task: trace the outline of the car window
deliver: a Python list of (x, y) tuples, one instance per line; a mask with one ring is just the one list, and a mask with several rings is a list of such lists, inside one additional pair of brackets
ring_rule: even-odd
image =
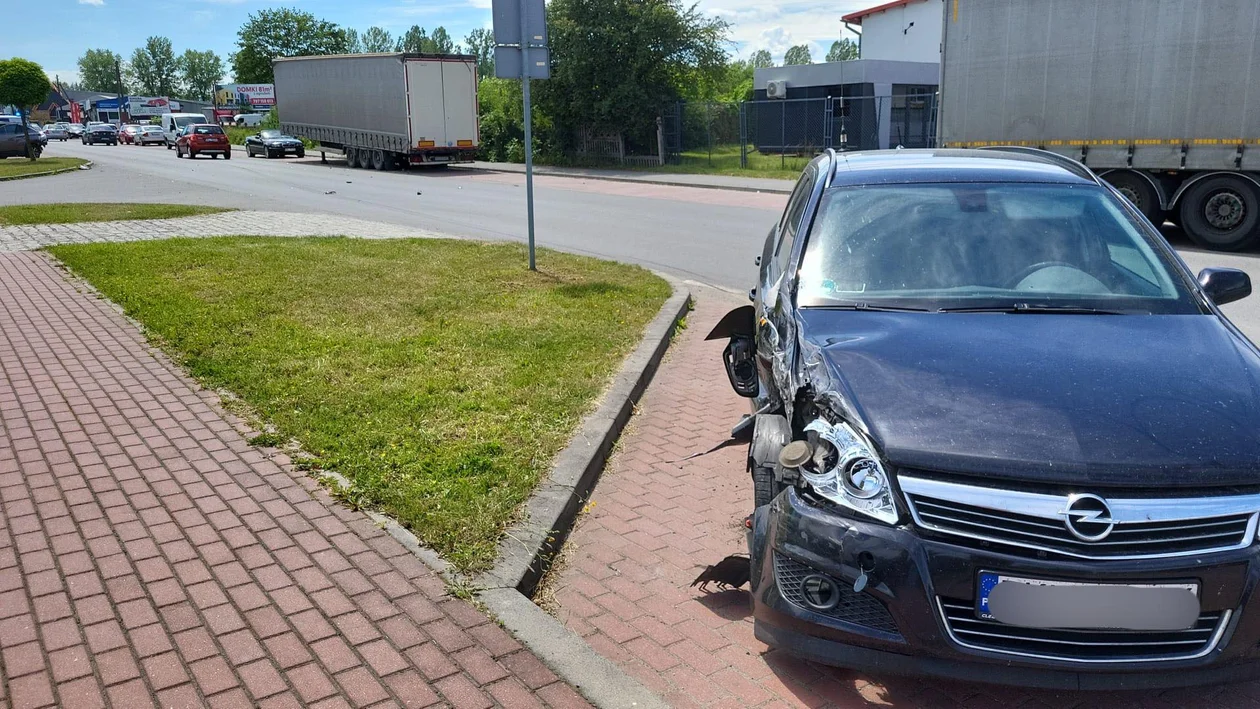
[(776, 258), (781, 270), (787, 269), (793, 246), (797, 229), (802, 215), (808, 204), (813, 188), (816, 176), (816, 169), (811, 165), (798, 181), (785, 209), (783, 218), (780, 225), (780, 237), (776, 253)]
[(223, 133), (222, 129), (217, 126), (195, 126), (192, 130), (195, 134), (202, 135), (222, 135)]
[(12, 134), (16, 134), (19, 132), (18, 127), (12, 124), (8, 123), (0, 123), (0, 135)]
[(284, 136), (280, 131), (276, 130), (265, 130), (260, 132), (260, 137), (267, 139), (271, 139), (280, 138)]
[(829, 190), (820, 205), (801, 265), (797, 298), (803, 306), (854, 302), (928, 308), (979, 307), (1012, 307), (1026, 303), (1141, 312), (1199, 312), (1178, 269), (1106, 190), (1093, 185), (1000, 184), (919, 184), (842, 187)]

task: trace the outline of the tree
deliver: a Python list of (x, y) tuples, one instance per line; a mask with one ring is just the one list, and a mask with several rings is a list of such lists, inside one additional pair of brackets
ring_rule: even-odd
[(362, 46), (359, 34), (356, 30), (349, 28), (345, 29), (346, 37), (346, 52), (355, 54), (363, 52)]
[(857, 43), (847, 38), (833, 42), (826, 57), (826, 62), (837, 62), (858, 59), (859, 55)]
[(771, 54), (768, 50), (763, 49), (755, 52), (754, 53), (751, 58), (751, 63), (754, 68), (766, 68), (774, 66), (773, 58)]
[(808, 45), (803, 44), (790, 47), (785, 54), (784, 59), (784, 65), (790, 66), (793, 65), (802, 65), (811, 64), (812, 62)]
[(230, 56), (232, 72), (236, 81), (242, 83), (271, 83), (274, 79), (272, 60), (277, 57), (339, 54), (348, 52), (346, 32), (336, 24), (317, 18), (311, 13), (291, 8), (262, 9), (251, 14), (238, 31), (237, 51)]
[(380, 27), (374, 26), (366, 30), (361, 37), (361, 42), (363, 51), (369, 53), (381, 53), (394, 51), (395, 47), (394, 39), (388, 31)]
[(494, 62), (493, 55), (495, 43), (492, 32), (484, 28), (476, 28), (467, 35), (464, 40), (468, 53), (477, 57), (477, 63), (478, 75), (482, 77), (494, 77)]
[(184, 52), (180, 59), (180, 68), (182, 73), (185, 97), (197, 100), (209, 100), (213, 92), (213, 86), (221, 80), (225, 72), (223, 60), (212, 50), (199, 51), (190, 49)]
[[(80, 83), (86, 90), (105, 92), (112, 92), (117, 90), (117, 76), (119, 68), (123, 66), (122, 57), (116, 53), (106, 49), (88, 49), (77, 61), (79, 71)], [(126, 92), (128, 88), (124, 86), (122, 91)]]
[(557, 139), (570, 142), (581, 129), (619, 133), (640, 144), (655, 143), (656, 120), (663, 104), (679, 98), (686, 83), (702, 80), (717, 83), (727, 64), (728, 24), (678, 0), (551, 0), (548, 6), (548, 21), (554, 66), (549, 81), (539, 83), (539, 104), (554, 123)]
[(47, 76), (38, 64), (21, 58), (15, 58), (7, 60), (0, 60), (0, 105), (11, 105), (20, 110), (26, 145), (26, 154), (31, 161), (37, 160), (37, 152), (31, 146), (28, 123), (30, 110), (47, 98), (51, 86)]
[(446, 54), (457, 53), (459, 48), (454, 42), (447, 31), (443, 26), (438, 26), (433, 32), (430, 38), (431, 53)]
[(425, 53), (430, 51), (430, 40), (425, 29), (417, 25), (413, 25), (403, 36), (398, 39), (397, 51), (413, 53)]
[(146, 40), (145, 46), (134, 51), (130, 61), (130, 71), (132, 82), (138, 90), (152, 96), (171, 96), (178, 93), (178, 82), (180, 67), (168, 37), (152, 36)]

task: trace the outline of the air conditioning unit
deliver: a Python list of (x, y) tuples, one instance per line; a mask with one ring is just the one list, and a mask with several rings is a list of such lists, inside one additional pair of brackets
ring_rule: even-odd
[(766, 87), (766, 94), (767, 98), (778, 99), (785, 99), (787, 90), (787, 80), (772, 80), (767, 82)]

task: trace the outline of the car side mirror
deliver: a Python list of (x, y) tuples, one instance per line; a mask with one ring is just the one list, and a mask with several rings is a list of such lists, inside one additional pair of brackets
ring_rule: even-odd
[(1207, 296), (1217, 305), (1222, 305), (1240, 300), (1252, 294), (1252, 288), (1249, 275), (1242, 270), (1230, 268), (1205, 268), (1198, 274), (1197, 281)]
[(732, 387), (738, 395), (750, 398), (756, 397), (759, 391), (759, 379), (755, 361), (756, 343), (753, 327), (754, 310), (752, 306), (744, 306), (728, 312), (706, 337), (706, 341), (729, 337), (729, 341), (723, 352), (723, 362)]

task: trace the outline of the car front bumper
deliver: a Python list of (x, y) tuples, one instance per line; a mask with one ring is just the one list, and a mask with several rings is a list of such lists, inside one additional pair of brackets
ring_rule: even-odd
[[(1254, 590), (1260, 581), (1260, 552), (1254, 547), (1193, 557), (1116, 561), (1075, 560), (1019, 555), (922, 536), (910, 526), (893, 527), (852, 517), (837, 510), (811, 504), (790, 488), (755, 513), (749, 536), (756, 636), (762, 641), (819, 663), (884, 673), (930, 675), (987, 682), (1064, 689), (1108, 689), (1183, 686), (1260, 678), (1260, 607)], [(974, 602), (981, 571), (1027, 578), (1102, 583), (1199, 582), (1202, 612), (1221, 614), (1210, 644), (1190, 648), (1181, 659), (1154, 659), (1065, 657), (1053, 650), (1045, 654), (994, 646), (984, 636), (965, 636), (948, 622), (942, 601)], [(849, 595), (836, 610), (822, 612), (808, 608), (800, 593), (802, 574), (822, 574), (850, 594), (862, 568), (868, 570), (868, 582), (855, 605)]]

